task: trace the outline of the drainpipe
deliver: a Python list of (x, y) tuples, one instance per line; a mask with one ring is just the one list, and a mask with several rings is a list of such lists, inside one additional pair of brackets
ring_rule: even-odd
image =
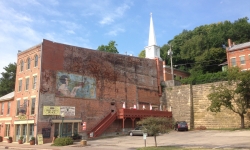
[(36, 119), (35, 123), (36, 121), (36, 132), (35, 141), (35, 145), (37, 145), (37, 140), (38, 128), (39, 110), (40, 96), (40, 91), (41, 81), (42, 83), (41, 79), (42, 73), (41, 75), (42, 71), (42, 53), (43, 45), (42, 47), (43, 43), (42, 41), (41, 46), (41, 50), (40, 54), (41, 52), (40, 57), (40, 72), (39, 79), (40, 81), (38, 89), (39, 94), (38, 95), (37, 102), (38, 104), (37, 111), (36, 115), (37, 114), (35, 119)]
[(157, 79), (158, 93), (159, 97), (163, 96), (162, 95), (162, 91), (160, 83), (160, 73), (159, 62), (159, 58), (155, 58), (156, 62), (157, 67), (156, 65), (157, 68)]

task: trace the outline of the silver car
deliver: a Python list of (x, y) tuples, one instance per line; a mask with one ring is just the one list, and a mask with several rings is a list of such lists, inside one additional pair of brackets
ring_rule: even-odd
[(142, 126), (140, 126), (136, 127), (134, 130), (130, 130), (129, 133), (130, 136), (137, 135), (143, 135), (143, 134), (146, 130), (146, 128)]

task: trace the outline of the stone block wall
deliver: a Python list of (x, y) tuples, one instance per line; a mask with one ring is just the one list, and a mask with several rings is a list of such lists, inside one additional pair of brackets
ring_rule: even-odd
[[(173, 117), (176, 121), (186, 120), (191, 128), (197, 128), (201, 126), (204, 126), (209, 129), (235, 128), (240, 128), (240, 118), (238, 114), (236, 114), (229, 110), (224, 108), (221, 109), (221, 112), (216, 113), (208, 111), (207, 110), (210, 104), (210, 102), (207, 97), (210, 92), (211, 86), (221, 83), (219, 82), (215, 82), (217, 83), (212, 83), (196, 85), (190, 86), (192, 85), (185, 85), (170, 87), (166, 87), (164, 90), (164, 95), (166, 99), (162, 101), (166, 102), (168, 110), (169, 110), (171, 105)], [(245, 125), (246, 127), (250, 126), (250, 111), (245, 116)]]

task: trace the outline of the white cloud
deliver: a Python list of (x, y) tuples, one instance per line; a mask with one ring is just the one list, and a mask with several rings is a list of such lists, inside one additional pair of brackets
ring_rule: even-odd
[(113, 29), (106, 34), (112, 36), (117, 36), (119, 32), (120, 33), (125, 32), (125, 29), (118, 27), (117, 27)]
[(103, 25), (108, 24), (110, 24), (114, 22), (114, 21), (111, 16), (106, 16), (108, 17), (104, 17), (101, 21), (98, 22)]
[(112, 24), (115, 20), (123, 17), (125, 12), (127, 12), (125, 11), (131, 7), (129, 5), (125, 3), (126, 4), (123, 4), (112, 11), (114, 9), (108, 9), (111, 11), (105, 12), (103, 13), (101, 21), (99, 22), (101, 25)]

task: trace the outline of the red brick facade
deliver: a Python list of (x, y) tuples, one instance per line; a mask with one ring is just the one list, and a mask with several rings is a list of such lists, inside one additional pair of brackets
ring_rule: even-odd
[[(147, 59), (97, 51), (53, 42), (44, 39), (42, 43), (22, 52), (18, 53), (16, 83), (14, 100), (12, 100), (10, 119), (8, 122), (10, 125), (10, 136), (12, 136), (14, 141), (17, 141), (19, 136), (25, 136), (27, 143), (30, 137), (42, 134), (44, 129), (50, 129), (49, 137), (43, 138), (44, 142), (51, 142), (55, 133), (60, 134), (59, 132), (70, 134), (79, 133), (83, 132), (81, 126), (82, 121), (87, 123), (87, 131), (90, 130), (108, 114), (122, 108), (124, 103), (126, 108), (132, 108), (135, 106), (139, 109), (144, 109), (149, 110), (151, 105), (155, 109), (166, 108), (160, 105), (161, 88), (160, 84), (163, 79), (163, 68), (162, 62), (157, 59)], [(63, 84), (61, 78), (66, 75), (70, 79), (68, 86), (74, 86), (71, 84), (84, 84), (89, 85), (87, 92), (82, 89), (85, 95), (77, 97), (77, 95), (71, 96), (74, 89), (70, 89), (71, 95), (63, 95), (63, 91), (59, 91)], [(74, 107), (75, 111), (74, 115), (61, 118), (60, 115), (46, 115), (43, 111), (44, 106), (69, 106)], [(122, 130), (121, 120), (117, 120), (104, 132), (118, 132)], [(131, 128), (131, 120), (127, 119), (125, 122), (125, 128)], [(22, 112), (25, 117), (21, 119), (19, 113), (25, 106), (26, 110)], [(72, 79), (78, 80), (78, 78), (85, 82), (73, 81)], [(32, 99), (36, 103), (32, 105)], [(0, 135), (4, 135), (2, 129)], [(63, 118), (63, 128), (61, 124)]]
[(228, 67), (237, 66), (241, 68), (241, 70), (249, 70), (250, 68), (250, 42), (240, 44), (236, 45), (229, 39), (228, 42), (229, 48), (228, 46), (226, 51), (227, 53), (227, 59)]

